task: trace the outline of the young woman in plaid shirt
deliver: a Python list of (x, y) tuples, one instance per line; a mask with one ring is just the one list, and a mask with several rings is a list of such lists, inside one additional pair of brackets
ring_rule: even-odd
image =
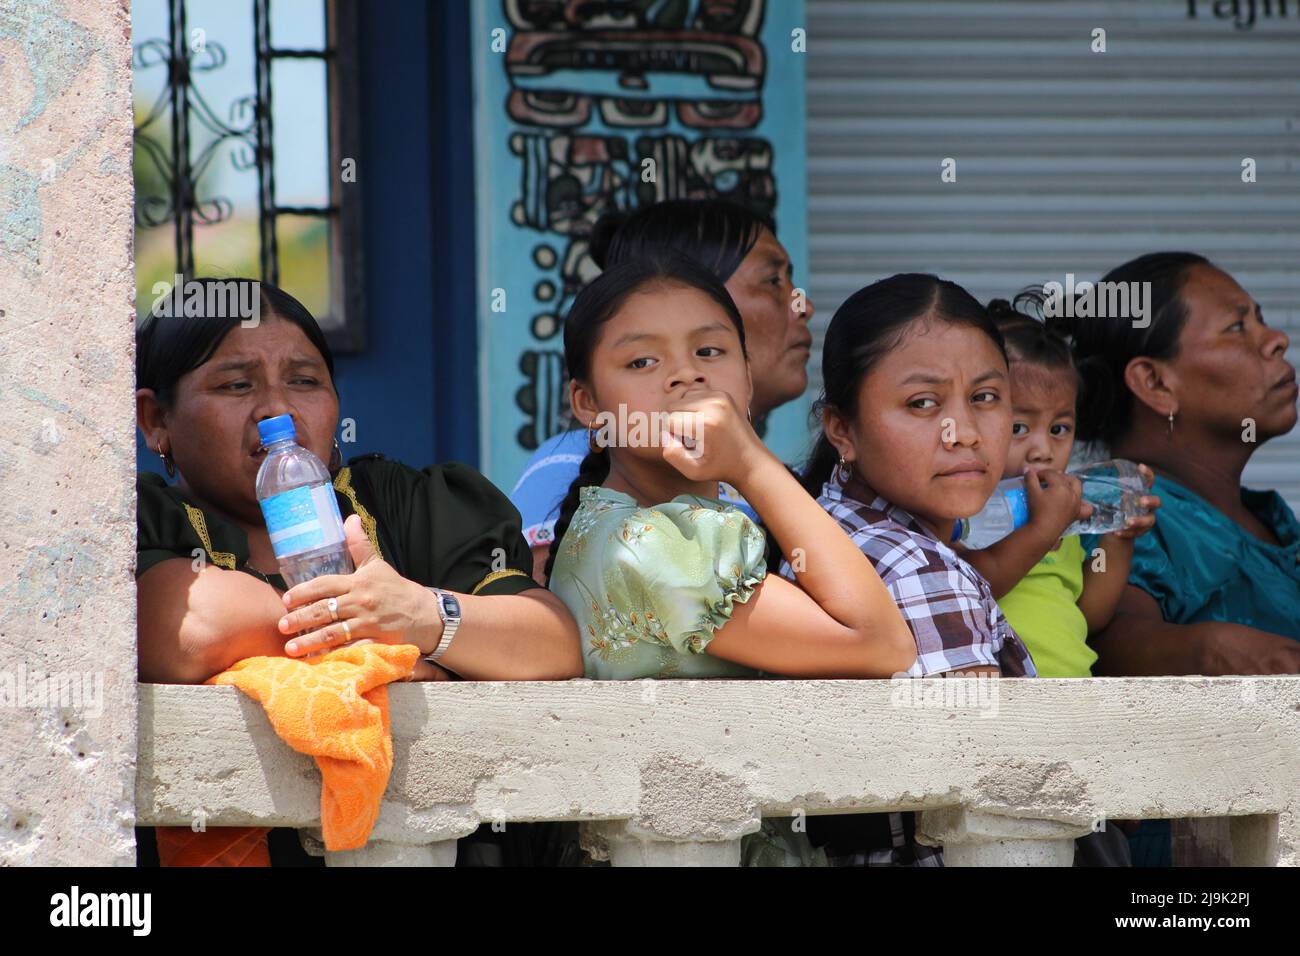
[[(1001, 478), (1011, 436), (1012, 418), (1007, 358), (1001, 336), (981, 304), (957, 284), (922, 274), (899, 274), (858, 291), (840, 307), (829, 326), (823, 348), (823, 395), (818, 404), (824, 426), (804, 473), (804, 485), (874, 565), (916, 639), (917, 659), (900, 677), (952, 675), (1031, 677), (1037, 674), (1027, 649), (1005, 620), (985, 579), (948, 546), (956, 520), (979, 512)], [(832, 858), (869, 865), (942, 865), (938, 850), (914, 843), (912, 813), (809, 818), (809, 836), (826, 844)]]

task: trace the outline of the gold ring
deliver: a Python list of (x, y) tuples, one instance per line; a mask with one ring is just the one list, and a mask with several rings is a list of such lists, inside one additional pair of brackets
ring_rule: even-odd
[(348, 620), (343, 620), (341, 624), (343, 631), (345, 642), (349, 642), (352, 640), (350, 626)]

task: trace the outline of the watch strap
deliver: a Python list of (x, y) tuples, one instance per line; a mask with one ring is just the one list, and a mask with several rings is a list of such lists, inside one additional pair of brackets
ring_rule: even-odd
[(434, 664), (440, 659), (450, 645), (461, 623), (460, 614), (453, 615), (448, 612), (446, 604), (448, 596), (445, 591), (432, 587), (428, 588), (433, 593), (438, 604), (439, 614), (443, 624), (442, 636), (436, 649), (423, 659)]

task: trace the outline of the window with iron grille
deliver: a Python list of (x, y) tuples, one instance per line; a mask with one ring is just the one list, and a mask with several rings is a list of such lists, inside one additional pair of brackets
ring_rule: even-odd
[(361, 252), (355, 3), (330, 0), (132, 0), (134, 58), (137, 312), (144, 316), (155, 298), (154, 285), (182, 276), (255, 277), (283, 287), (314, 313), (335, 350), (354, 353), (365, 345)]

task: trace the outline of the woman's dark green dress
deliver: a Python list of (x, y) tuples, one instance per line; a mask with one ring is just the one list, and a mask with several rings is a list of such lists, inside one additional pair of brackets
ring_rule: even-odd
[[(472, 468), (455, 462), (418, 470), (375, 454), (355, 458), (337, 472), (333, 482), (341, 516), (358, 515), (375, 550), (403, 576), (418, 583), (464, 594), (511, 595), (538, 587), (531, 577), (532, 555), (521, 532), (521, 517), (505, 495)], [(172, 559), (203, 560), (221, 568), (248, 573), (282, 591), (287, 590), (279, 575), (265, 575), (249, 566), (248, 540), (242, 529), (213, 512), (201, 510), (155, 473), (140, 473), (137, 482), (138, 505), (137, 578), (162, 561)], [(573, 841), (560, 838), (557, 826), (513, 824), (498, 834), (486, 827), (461, 841), (460, 860), (488, 860), (517, 865), (560, 863), (565, 847), (572, 856)], [(273, 865), (323, 865), (323, 861), (303, 852), (294, 830), (273, 830), (269, 841)], [(152, 828), (139, 828), (139, 864), (158, 864)]]

